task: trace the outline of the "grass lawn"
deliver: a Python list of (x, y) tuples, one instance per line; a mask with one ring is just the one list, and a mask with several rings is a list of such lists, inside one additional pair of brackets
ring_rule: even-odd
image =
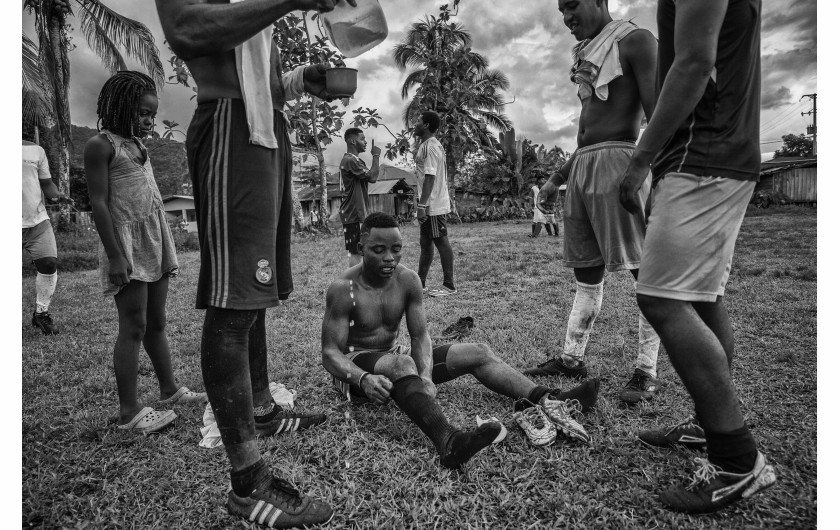
[[(331, 528), (815, 528), (817, 471), (816, 210), (804, 208), (750, 210), (744, 222), (727, 291), (727, 304), (735, 330), (737, 352), (733, 370), (748, 424), (780, 479), (773, 489), (714, 515), (692, 517), (663, 511), (655, 495), (661, 488), (686, 481), (694, 467), (690, 450), (654, 450), (636, 441), (635, 431), (684, 418), (693, 408), (663, 350), (658, 363), (662, 389), (652, 402), (633, 409), (619, 407), (616, 396), (630, 376), (637, 345), (637, 312), (630, 273), (607, 275), (603, 305), (588, 346), (590, 372), (602, 378), (600, 406), (582, 421), (594, 440), (591, 448), (560, 441), (548, 449), (531, 448), (512, 419), (512, 400), (494, 394), (469, 377), (440, 386), (439, 399), (454, 424), (471, 428), (475, 414), (499, 416), (511, 432), (506, 441), (479, 454), (461, 473), (439, 467), (433, 447), (395, 406), (348, 405), (338, 402), (320, 363), (320, 330), (326, 286), (347, 264), (340, 238), (293, 242), (294, 292), (291, 299), (268, 311), (267, 322), (271, 378), (298, 391), (298, 408), (326, 410), (330, 422), (313, 430), (259, 442), (271, 464), (309, 493), (330, 502), (337, 512)], [(23, 526), (86, 528), (247, 528), (227, 513), (223, 503), (229, 467), (223, 450), (198, 447), (203, 407), (179, 407), (176, 425), (159, 435), (141, 436), (119, 432), (113, 422), (118, 409), (111, 357), (118, 325), (113, 300), (101, 297), (95, 271), (62, 273), (51, 310), (63, 334), (46, 338), (29, 325), (34, 299), (34, 279), (23, 278)], [(452, 225), (450, 236), (456, 256), (457, 296), (426, 301), (430, 332), (434, 335), (460, 316), (472, 315), (477, 323), (471, 339), (486, 342), (513, 367), (525, 368), (556, 352), (574, 295), (574, 275), (557, 264), (563, 238), (528, 239), (529, 221)], [(193, 389), (203, 389), (199, 364), (199, 346), (203, 312), (193, 309), (199, 254), (181, 254), (182, 275), (171, 283), (168, 307), (170, 340), (176, 377)], [(149, 359), (141, 353), (139, 388), (143, 401), (151, 403), (159, 394)], [(403, 264), (416, 269), (419, 251), (417, 227), (405, 227)], [(429, 281), (434, 288), (442, 281), (437, 257)], [(567, 388), (571, 382), (546, 378), (539, 383)]]

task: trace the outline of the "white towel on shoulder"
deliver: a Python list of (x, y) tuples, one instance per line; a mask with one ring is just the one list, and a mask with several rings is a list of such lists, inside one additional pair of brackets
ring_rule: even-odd
[(597, 36), (592, 39), (584, 40), (573, 48), (573, 65), (570, 78), (579, 85), (579, 98), (585, 99), (591, 96), (593, 92), (601, 100), (606, 101), (608, 97), (608, 83), (623, 74), (619, 56), (619, 41), (631, 32), (639, 28), (635, 24), (621, 20), (613, 20), (607, 24)]
[[(252, 143), (269, 148), (277, 148), (278, 144), (274, 132), (274, 118), (273, 105), (270, 84), (270, 54), (272, 43), (272, 26), (269, 26), (251, 38), (235, 48), (236, 66), (250, 132), (250, 139)], [(244, 0), (231, 0), (232, 3)]]

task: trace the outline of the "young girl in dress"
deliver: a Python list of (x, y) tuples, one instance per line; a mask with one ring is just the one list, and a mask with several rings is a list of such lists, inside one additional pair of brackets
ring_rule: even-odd
[(178, 265), (174, 243), (146, 149), (139, 139), (152, 131), (158, 103), (155, 85), (151, 78), (139, 72), (121, 71), (105, 82), (96, 107), (102, 131), (87, 142), (84, 153), (84, 165), (94, 220), (101, 242), (99, 253), (100, 284), (105, 295), (114, 297), (118, 313), (119, 329), (113, 355), (120, 409), (119, 428), (155, 433), (171, 423), (177, 416), (172, 410), (155, 411), (150, 407), (142, 407), (137, 398), (138, 358), (141, 342), (151, 360), (160, 386), (160, 405), (164, 408), (180, 403), (205, 400), (206, 394), (193, 392), (176, 384), (165, 330), (166, 322), (165, 308), (169, 279), (178, 273)]

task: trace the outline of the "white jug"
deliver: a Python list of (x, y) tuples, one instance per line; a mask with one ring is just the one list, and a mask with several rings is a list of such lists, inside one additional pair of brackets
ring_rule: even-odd
[(388, 33), (387, 22), (378, 0), (357, 0), (357, 7), (352, 7), (344, 0), (338, 0), (334, 10), (320, 15), (327, 36), (336, 48), (345, 56), (349, 58), (355, 57), (367, 51), (385, 40)]

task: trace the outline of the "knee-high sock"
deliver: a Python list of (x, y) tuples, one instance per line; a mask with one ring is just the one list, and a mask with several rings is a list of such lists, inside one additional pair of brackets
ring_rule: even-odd
[(421, 378), (417, 375), (408, 375), (393, 382), (391, 396), (396, 404), (421, 430), (432, 442), (439, 453), (443, 453), (445, 444), (450, 434), (457, 430), (447, 420), (440, 406), (427, 390)]
[(47, 275), (37, 272), (35, 283), (36, 285), (36, 312), (44, 312), (48, 311), (52, 295), (54, 293), (57, 282), (57, 272)]
[(586, 347), (593, 324), (601, 309), (603, 294), (603, 281), (594, 285), (578, 282), (573, 306), (569, 316), (562, 358), (570, 362), (574, 361), (579, 362), (583, 361)]
[(660, 338), (640, 310), (639, 315), (638, 331), (639, 341), (637, 358), (635, 368), (640, 370), (655, 378), (657, 374), (657, 361), (660, 342)]
[(445, 236), (433, 240), (436, 248), (440, 257), (443, 273), (443, 285), (451, 289), (455, 289), (454, 278), (454, 254), (448, 239), (449, 238)]

